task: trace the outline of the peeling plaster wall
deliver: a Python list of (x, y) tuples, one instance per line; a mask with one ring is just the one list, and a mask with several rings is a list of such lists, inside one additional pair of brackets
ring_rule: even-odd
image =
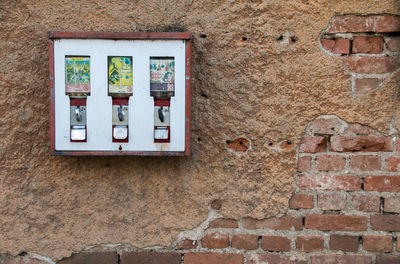
[[(399, 129), (399, 73), (391, 73), (380, 88), (362, 96), (356, 96), (351, 93), (349, 76), (344, 70), (340, 58), (331, 56), (320, 47), (319, 38), (333, 16), (339, 14), (368, 14), (385, 13), (400, 14), (400, 4), (397, 0), (319, 1), (104, 1), (6, 1), (0, 1), (0, 87), (0, 129), (2, 137), (0, 144), (0, 252), (15, 255), (22, 251), (33, 252), (59, 259), (92, 244), (125, 243), (141, 248), (171, 245), (180, 231), (192, 229), (205, 220), (210, 204), (217, 204), (223, 217), (236, 219), (247, 217), (260, 219), (286, 212), (291, 194), (295, 188), (296, 162), (296, 151), (293, 146), (297, 146), (306, 125), (318, 116), (334, 114), (349, 122), (367, 124), (385, 134)], [(192, 107), (192, 157), (124, 157), (49, 157), (49, 142), (47, 44), (46, 34), (48, 30), (81, 31), (148, 31), (181, 30), (193, 32)], [(242, 137), (249, 141), (249, 149), (239, 154), (227, 147), (227, 143)]]

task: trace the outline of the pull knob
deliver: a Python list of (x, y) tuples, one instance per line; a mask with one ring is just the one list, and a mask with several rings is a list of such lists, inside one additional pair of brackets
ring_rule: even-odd
[(162, 110), (162, 108), (161, 106), (158, 110), (158, 116), (161, 122), (164, 122), (165, 119), (164, 114)]
[(119, 121), (123, 121), (124, 119), (125, 114), (122, 109), (122, 106), (119, 106), (117, 112), (118, 110), (118, 115)]
[(82, 112), (80, 108), (80, 106), (76, 106), (78, 107), (75, 109), (76, 120), (79, 122), (83, 121), (82, 120)]

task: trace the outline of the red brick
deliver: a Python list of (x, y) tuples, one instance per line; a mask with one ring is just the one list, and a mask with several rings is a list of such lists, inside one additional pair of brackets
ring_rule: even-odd
[(298, 217), (284, 216), (280, 217), (276, 217), (260, 220), (259, 220), (248, 218), (243, 219), (243, 228), (248, 229), (263, 229), (284, 230), (289, 230), (293, 228), (296, 230), (302, 230), (303, 226), (302, 225), (302, 218)]
[(305, 190), (340, 190), (353, 191), (361, 189), (361, 179), (359, 176), (335, 175), (299, 175), (299, 185), (300, 189)]
[[(174, 252), (165, 253), (153, 252), (125, 252), (121, 253), (121, 264), (129, 264), (133, 263), (138, 264), (180, 264), (181, 260), (181, 254)], [(86, 264), (88, 262), (79, 262), (81, 263), (85, 263)], [(112, 263), (110, 262), (103, 262), (106, 263)]]
[(400, 16), (396, 16), (387, 15), (383, 16), (377, 16), (375, 20), (375, 32), (399, 32), (400, 30)]
[(346, 201), (347, 195), (344, 193), (332, 193), (330, 194), (322, 194), (318, 195), (318, 208), (322, 209), (323, 210), (341, 210), (346, 208)]
[(368, 152), (393, 151), (392, 141), (392, 137), (374, 136), (332, 136), (330, 141), (331, 141), (331, 151), (344, 152), (361, 151)]
[(243, 152), (247, 151), (247, 150), (249, 146), (249, 142), (248, 140), (243, 138), (239, 138), (232, 141), (227, 141), (227, 148), (234, 150), (234, 151)]
[(400, 256), (382, 255), (378, 255), (376, 260), (376, 264), (399, 264), (400, 262)]
[(314, 229), (327, 231), (330, 230), (353, 231), (361, 231), (366, 230), (366, 217), (364, 216), (337, 215), (335, 214), (312, 214), (305, 217), (305, 227), (309, 229)]
[(359, 241), (359, 237), (357, 236), (343, 235), (331, 235), (329, 244), (331, 250), (340, 250), (350, 252), (356, 252), (358, 251)]
[(289, 208), (294, 209), (310, 209), (314, 207), (313, 201), (313, 197), (312, 195), (304, 194), (293, 194), (290, 200), (289, 201)]
[[(58, 262), (56, 263), (65, 264), (79, 264), (83, 263), (88, 264), (117, 264), (118, 262), (118, 257), (116, 252), (84, 252), (80, 253), (74, 254), (71, 257), (65, 258)], [(27, 262), (32, 264), (35, 262)], [(120, 263), (124, 264), (124, 261)], [(161, 262), (164, 263), (166, 262)]]
[(397, 236), (396, 249), (397, 252), (400, 252), (400, 236)]
[(232, 238), (232, 246), (233, 248), (242, 249), (252, 250), (258, 248), (258, 235), (239, 234), (240, 235), (234, 235)]
[(306, 264), (309, 262), (305, 260), (297, 260), (292, 257), (289, 259), (285, 256), (274, 254), (261, 254), (251, 253), (253, 254), (248, 254), (247, 259), (247, 263), (250, 264)]
[(386, 46), (387, 50), (388, 50), (392, 52), (399, 52), (400, 50), (400, 37), (391, 37), (389, 38), (385, 38)]
[(296, 247), (297, 251), (306, 252), (310, 252), (319, 251), (323, 249), (324, 247), (324, 241), (323, 237), (317, 236), (298, 236), (296, 239)]
[(340, 54), (349, 54), (350, 50), (350, 40), (348, 39), (339, 38), (337, 39), (321, 39), (321, 44), (323, 48), (333, 53)]
[(214, 220), (209, 223), (209, 228), (238, 228), (238, 222), (235, 220), (231, 219), (227, 219), (219, 218)]
[(385, 212), (396, 213), (400, 213), (400, 197), (393, 197), (389, 198), (385, 198), (384, 201), (384, 210)]
[[(365, 125), (364, 125), (353, 123), (354, 124), (349, 124), (348, 127), (345, 132), (346, 133), (360, 135), (373, 135), (377, 132), (375, 130)], [(372, 79), (357, 79), (356, 81), (357, 83), (357, 80), (374, 80)], [(379, 78), (378, 80), (380, 80)]]
[(380, 198), (379, 196), (360, 194), (353, 194), (352, 196), (352, 200), (351, 205), (353, 209), (366, 212), (379, 212), (380, 206)]
[(367, 191), (391, 192), (400, 192), (400, 176), (366, 176), (364, 182), (364, 189)]
[(345, 159), (343, 156), (325, 155), (318, 155), (316, 159), (316, 169), (320, 171), (340, 171), (344, 169), (345, 165)]
[(202, 247), (205, 248), (216, 249), (220, 248), (224, 248), (228, 247), (229, 243), (229, 236), (230, 235), (217, 232), (213, 233), (210, 233), (205, 235), (202, 240)]
[(383, 81), (383, 79), (375, 78), (357, 78), (359, 79), (355, 79), (353, 89), (354, 93), (359, 94), (363, 94), (371, 91), (378, 87)]
[(181, 250), (192, 249), (196, 248), (198, 243), (194, 240), (187, 239), (179, 243), (176, 247), (176, 249)]
[(325, 152), (326, 150), (326, 137), (321, 136), (318, 136), (314, 137), (304, 137), (301, 139), (300, 146), (300, 152), (307, 153)]
[(261, 245), (262, 249), (268, 251), (290, 251), (290, 242), (291, 242), (289, 238), (278, 236), (263, 236), (262, 238)]
[(386, 231), (391, 232), (399, 232), (400, 230), (400, 216), (398, 215), (372, 215), (370, 219), (372, 230)]
[(330, 28), (329, 33), (348, 32), (372, 32), (373, 30), (374, 25), (374, 21), (373, 17), (365, 16), (361, 16), (349, 15), (347, 16), (336, 16), (333, 20)]
[(387, 159), (386, 157), (385, 163), (386, 171), (394, 172), (398, 172), (399, 170), (400, 161), (400, 157), (388, 157)]
[(400, 67), (400, 57), (371, 57), (349, 56), (345, 57), (341, 57), (347, 70), (353, 73), (364, 74), (379, 74), (390, 73), (396, 70)]
[(297, 169), (297, 171), (302, 172), (309, 172), (311, 169), (311, 157), (309, 156), (303, 156), (298, 158)]
[(233, 264), (243, 264), (243, 255), (241, 254), (225, 253), (188, 253), (184, 254), (184, 259), (183, 263), (186, 264), (228, 264), (226, 263)]
[(352, 53), (362, 53), (377, 54), (382, 53), (383, 47), (383, 38), (381, 37), (360, 36), (355, 36), (353, 39)]
[(381, 166), (381, 160), (379, 156), (363, 155), (359, 155), (361, 156), (351, 156), (350, 159), (350, 168), (357, 171), (376, 171), (380, 170)]
[(325, 118), (319, 118), (313, 121), (310, 127), (310, 133), (315, 134), (326, 134), (330, 135), (340, 133), (341, 127), (341, 123), (339, 119), (335, 117), (327, 117)]
[[(33, 256), (30, 254), (23, 254), (16, 256), (15, 257), (7, 254), (0, 254), (0, 263), (3, 264), (46, 264), (50, 263), (50, 262), (43, 260), (38, 257)], [(68, 262), (63, 259), (59, 262), (56, 263), (74, 263), (78, 264), (83, 262)], [(113, 264), (115, 263), (116, 264), (118, 262), (101, 262), (101, 260), (99, 260), (99, 264), (109, 263)], [(98, 263), (96, 262), (88, 262), (88, 264)]]
[(396, 142), (396, 147), (397, 145), (396, 150), (398, 152), (400, 152), (400, 137), (397, 137)]
[(391, 252), (392, 250), (392, 236), (371, 235), (363, 235), (363, 248), (368, 251), (381, 252)]
[(372, 258), (371, 256), (361, 255), (314, 255), (316, 256), (312, 256), (312, 264), (371, 264), (372, 262)]

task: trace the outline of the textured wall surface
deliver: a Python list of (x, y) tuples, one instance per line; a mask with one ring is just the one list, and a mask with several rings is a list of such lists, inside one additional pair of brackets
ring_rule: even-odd
[[(180, 231), (192, 229), (205, 220), (210, 206), (216, 207), (225, 218), (239, 219), (246, 217), (261, 219), (287, 212), (289, 199), (296, 186), (296, 148), (308, 123), (321, 115), (333, 114), (350, 123), (361, 123), (373, 127), (384, 134), (395, 134), (399, 127), (399, 73), (388, 74), (379, 88), (360, 95), (352, 94), (350, 79), (339, 56), (332, 56), (321, 47), (320, 38), (333, 16), (341, 14), (400, 14), (399, 0), (315, 1), (304, 0), (300, 1), (104, 1), (14, 1), (2, 0), (0, 4), (0, 113), (0, 163), (0, 253), (18, 254), (23, 251), (39, 253), (57, 260), (90, 245), (124, 243), (141, 248), (171, 245)], [(49, 157), (49, 144), (47, 38), (47, 30), (84, 31), (188, 31), (193, 33), (192, 64), (192, 147), (192, 156), (184, 158), (124, 157)], [(236, 142), (243, 141), (249, 146), (245, 152), (235, 147)]]

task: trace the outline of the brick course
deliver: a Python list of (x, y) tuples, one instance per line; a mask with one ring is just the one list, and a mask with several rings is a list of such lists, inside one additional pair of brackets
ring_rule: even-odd
[(392, 250), (392, 237), (390, 236), (369, 235), (364, 235), (363, 238), (363, 248), (368, 251), (383, 252), (391, 252)]
[(227, 253), (186, 253), (188, 254), (184, 254), (184, 264), (224, 264), (228, 263), (233, 264), (243, 264), (243, 255), (241, 254)]
[(209, 225), (210, 228), (238, 228), (238, 222), (235, 220), (231, 219), (227, 219), (219, 218), (220, 219), (216, 219), (210, 222)]
[(261, 245), (262, 249), (268, 251), (290, 251), (290, 239), (285, 237), (277, 236), (263, 236), (262, 238)]
[(344, 193), (331, 193), (329, 194), (322, 194), (318, 195), (318, 207), (322, 210), (341, 210), (346, 208), (348, 206), (346, 205), (347, 195)]
[(383, 48), (383, 38), (381, 37), (358, 36), (357, 37), (356, 35), (353, 39), (352, 53), (361, 53), (378, 54), (382, 52)]
[[(181, 254), (174, 252), (163, 253), (155, 252), (125, 252), (121, 253), (121, 264), (129, 264), (133, 263), (138, 264), (180, 264), (181, 260)], [(103, 262), (109, 264), (112, 262)], [(80, 262), (85, 264), (88, 262)]]
[(298, 236), (296, 239), (296, 248), (298, 251), (305, 252), (310, 252), (319, 251), (323, 249), (324, 247), (324, 241), (323, 237), (317, 236)]
[(293, 194), (290, 200), (289, 201), (289, 208), (294, 209), (310, 209), (314, 207), (313, 201), (313, 197), (312, 195), (304, 194)]
[(362, 231), (366, 230), (366, 217), (364, 216), (337, 215), (335, 214), (311, 214), (306, 216), (305, 221), (305, 227), (310, 229), (327, 230), (332, 230), (353, 231)]
[[(116, 252), (82, 252), (80, 253), (74, 254), (70, 257), (69, 258), (65, 258), (58, 262), (58, 263), (63, 264), (79, 264), (83, 263), (88, 264), (117, 264), (118, 262), (118, 256)], [(128, 263), (128, 262), (124, 261), (126, 262), (121, 262), (121, 264)], [(143, 264), (139, 262), (138, 262), (138, 264)], [(164, 262), (159, 263), (162, 264), (166, 262)], [(171, 264), (175, 264), (172, 261)], [(151, 264), (153, 263), (148, 263)]]
[(240, 235), (234, 235), (232, 238), (232, 247), (238, 249), (242, 249), (253, 250), (258, 248), (258, 236), (256, 235), (238, 234)]
[(350, 167), (352, 170), (361, 171), (376, 171), (380, 170), (381, 166), (381, 162), (380, 157), (376, 156), (368, 155), (361, 155), (359, 156), (352, 156), (350, 159)]
[(359, 237), (355, 236), (345, 235), (331, 235), (330, 237), (329, 246), (331, 250), (339, 250), (351, 252), (356, 252), (358, 251), (359, 241)]
[(352, 197), (351, 205), (353, 209), (360, 211), (367, 212), (379, 212), (380, 208), (380, 197), (378, 196), (366, 194), (353, 194)]
[(400, 214), (400, 197), (393, 197), (389, 198), (385, 198), (384, 201), (384, 212), (395, 213), (396, 213)]
[(227, 234), (216, 232), (214, 233), (207, 234), (203, 237), (202, 241), (202, 245), (204, 248), (215, 249), (228, 247), (229, 243), (229, 235)]
[(344, 169), (345, 165), (346, 162), (344, 157), (343, 156), (325, 155), (318, 155), (316, 159), (316, 169), (320, 171), (341, 171)]

